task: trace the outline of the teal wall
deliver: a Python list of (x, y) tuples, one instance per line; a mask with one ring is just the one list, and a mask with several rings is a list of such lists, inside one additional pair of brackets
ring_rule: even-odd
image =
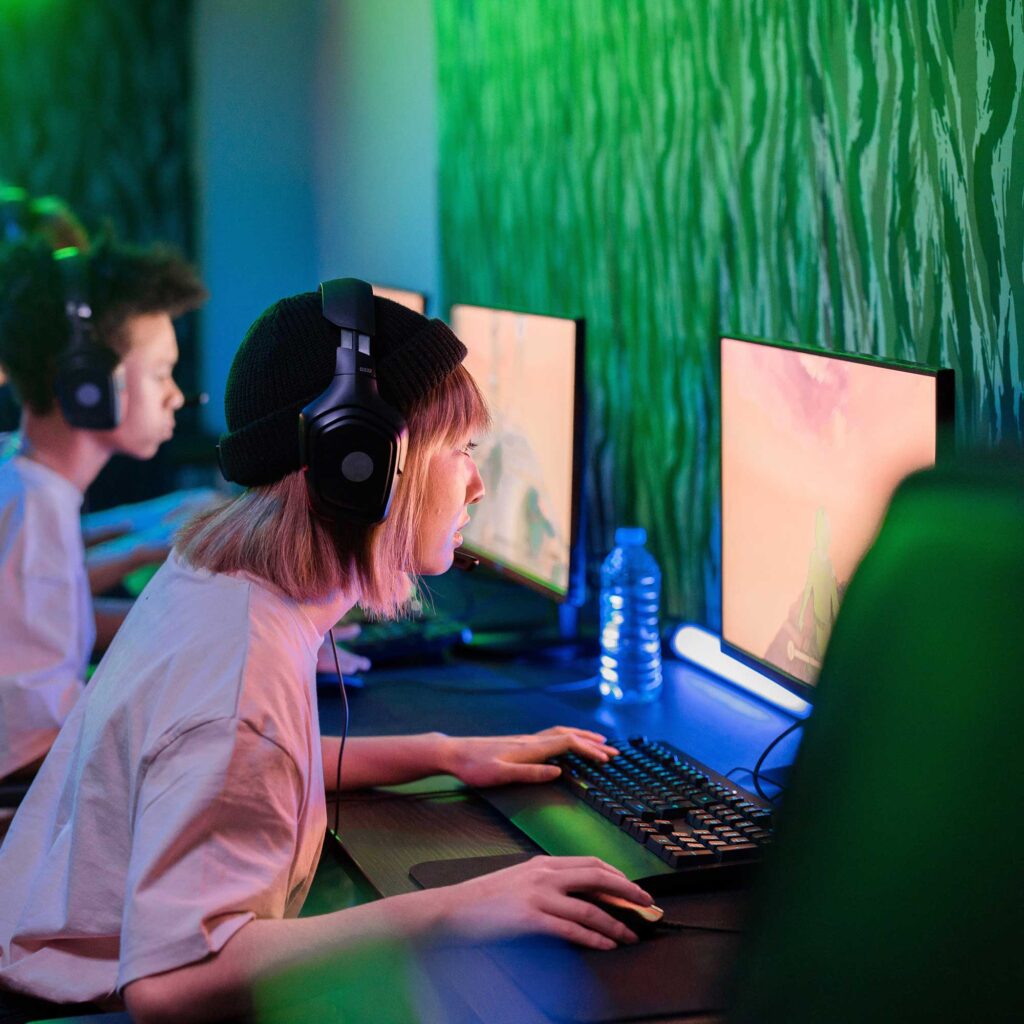
[(665, 575), (664, 605), (670, 615), (718, 623), (716, 334), (737, 332), (950, 366), (956, 369), (960, 442), (1020, 440), (1024, 287), (1024, 131), (1021, 112), (1024, 18), (1020, 0), (629, 0), (436, 0), (442, 266), (446, 298), (587, 317), (591, 429), (589, 473), (592, 551), (607, 550), (614, 525), (635, 520), (648, 528)]
[(316, 288), (315, 117), (315, 70), (319, 35), (317, 0), (204, 0), (196, 5), (194, 34), (195, 88), (195, 143), (197, 162), (200, 265), (212, 297), (203, 312), (202, 381), (212, 400), (202, 410), (205, 429), (217, 435), (224, 429), (223, 394), (231, 361), (248, 327), (266, 307), (282, 296)]
[(391, 284), (428, 293), (432, 315), (438, 313), (439, 265), (437, 177), (436, 68), (433, 0), (333, 0), (327, 6), (318, 89), (317, 129), (318, 245), (321, 272), (324, 276), (357, 275), (382, 284)]
[(224, 427), (223, 392), (232, 358), (247, 328), (265, 307), (284, 295), (314, 289), (323, 278), (353, 275), (428, 292), (436, 300), (439, 275), (437, 216), (436, 78), (432, 0), (201, 0), (195, 10), (195, 145), (197, 162), (200, 262), (212, 294), (203, 317), (202, 379), (213, 400), (203, 410), (205, 429), (218, 434)]

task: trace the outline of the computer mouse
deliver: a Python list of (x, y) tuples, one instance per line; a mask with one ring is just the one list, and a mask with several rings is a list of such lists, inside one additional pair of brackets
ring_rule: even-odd
[(659, 923), (664, 916), (664, 910), (656, 905), (645, 906), (608, 893), (590, 893), (586, 894), (576, 894), (582, 899), (595, 905), (628, 927), (641, 939), (652, 936), (656, 931)]

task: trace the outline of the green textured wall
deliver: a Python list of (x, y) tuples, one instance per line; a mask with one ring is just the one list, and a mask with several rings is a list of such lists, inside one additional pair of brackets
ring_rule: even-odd
[[(192, 0), (0, 0), (0, 177), (37, 195), (56, 194), (68, 202), (92, 232), (110, 224), (121, 239), (133, 242), (168, 241), (194, 258), (191, 48)], [(174, 485), (173, 455), (165, 447), (155, 459), (143, 463), (115, 456), (90, 490), (87, 500), (93, 508), (148, 497)], [(199, 386), (195, 318), (186, 316), (177, 326), (181, 357), (175, 377), (188, 392)], [(178, 415), (179, 436), (194, 431), (198, 412), (187, 410)], [(12, 404), (0, 417), (17, 418)]]
[(716, 335), (730, 331), (947, 365), (956, 369), (960, 441), (1020, 439), (1024, 300), (1024, 127), (1021, 110), (1024, 22), (1021, 0), (516, 0), (437, 0), (442, 254), (446, 298), (588, 317), (590, 548), (606, 551), (615, 525), (635, 520), (647, 526), (664, 571), (666, 613), (718, 623)]
[[(26, 188), (32, 194), (56, 194), (68, 201), (90, 230), (111, 224), (120, 237), (133, 242), (168, 241), (191, 253), (193, 239), (191, 141), (191, 0), (0, 0), (0, 179)], [(191, 334), (185, 331), (180, 379), (194, 387)]]

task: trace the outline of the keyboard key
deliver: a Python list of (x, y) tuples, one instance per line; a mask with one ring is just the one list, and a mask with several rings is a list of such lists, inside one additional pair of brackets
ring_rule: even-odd
[(661, 834), (654, 834), (648, 836), (645, 844), (647, 848), (655, 852), (659, 852), (663, 848), (675, 845), (669, 837)]
[(720, 857), (724, 860), (740, 859), (751, 856), (755, 856), (759, 853), (759, 849), (757, 845), (748, 843), (742, 844), (731, 844), (722, 848), (718, 852)]

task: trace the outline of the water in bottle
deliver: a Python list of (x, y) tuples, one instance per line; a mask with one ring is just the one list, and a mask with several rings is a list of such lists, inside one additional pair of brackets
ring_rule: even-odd
[(642, 528), (617, 528), (615, 536), (616, 546), (602, 564), (600, 599), (600, 646), (599, 687), (603, 697), (618, 702), (646, 702), (658, 697), (662, 685), (661, 651), (659, 621), (660, 570), (653, 556), (645, 549), (646, 531)]

